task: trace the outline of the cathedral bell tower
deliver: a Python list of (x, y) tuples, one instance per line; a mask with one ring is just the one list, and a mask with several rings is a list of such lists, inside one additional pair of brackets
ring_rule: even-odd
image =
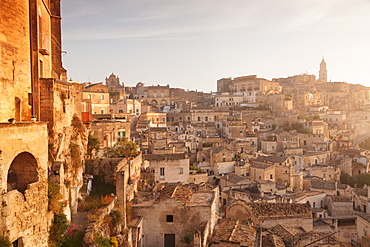
[(324, 57), (323, 57), (321, 62), (320, 64), (319, 77), (319, 81), (322, 82), (327, 82), (327, 75), (326, 62), (324, 61)]

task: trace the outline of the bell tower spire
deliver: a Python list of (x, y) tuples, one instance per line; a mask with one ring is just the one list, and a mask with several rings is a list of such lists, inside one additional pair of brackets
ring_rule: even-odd
[(321, 62), (320, 64), (319, 77), (319, 81), (322, 82), (327, 82), (327, 75), (326, 62), (324, 61), (324, 57), (323, 57)]

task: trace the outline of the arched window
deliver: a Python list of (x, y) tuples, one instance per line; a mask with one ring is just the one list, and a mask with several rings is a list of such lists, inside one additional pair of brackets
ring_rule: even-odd
[(7, 180), (7, 191), (15, 190), (15, 189), (23, 193), (24, 193), (28, 185), (38, 181), (37, 162), (34, 156), (28, 152), (24, 152), (17, 155), (12, 162), (8, 171)]

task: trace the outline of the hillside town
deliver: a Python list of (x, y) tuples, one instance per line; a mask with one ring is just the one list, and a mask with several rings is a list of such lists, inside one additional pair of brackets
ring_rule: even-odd
[(6, 0), (0, 2), (1, 13), (0, 32), (0, 138), (0, 246), (8, 247), (63, 246), (197, 247), (214, 246), (287, 246), (370, 246), (370, 88), (357, 84), (328, 80), (329, 73), (324, 57), (312, 62), (317, 63), (318, 75), (303, 73), (282, 78), (264, 79), (262, 74), (214, 79), (215, 91), (209, 92), (176, 88), (156, 82), (139, 82), (130, 86), (114, 72), (99, 82), (81, 82), (70, 80), (62, 62), (60, 0)]

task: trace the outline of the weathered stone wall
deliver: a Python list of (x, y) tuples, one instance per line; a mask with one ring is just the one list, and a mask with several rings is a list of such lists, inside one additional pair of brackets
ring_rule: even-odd
[(111, 147), (116, 143), (120, 140), (119, 139), (124, 137), (129, 139), (131, 134), (130, 122), (119, 121), (111, 120), (104, 120), (100, 121), (94, 121), (91, 126), (91, 133), (94, 137), (99, 139), (101, 149), (109, 147)]
[[(179, 182), (186, 183), (189, 177), (189, 159), (183, 154), (152, 154), (146, 155), (143, 158), (149, 160), (151, 169), (154, 169), (155, 179), (157, 181), (160, 183), (175, 183)], [(163, 168), (162, 171), (165, 172), (161, 175), (161, 168)]]
[(100, 246), (95, 242), (95, 235), (101, 236), (107, 238), (109, 238), (112, 233), (110, 231), (108, 225), (107, 227), (106, 217), (111, 213), (115, 206), (117, 198), (113, 198), (111, 202), (107, 205), (97, 210), (97, 212), (92, 213), (88, 214), (89, 223), (85, 232), (84, 239), (84, 244), (85, 246), (94, 247), (92, 246), (96, 247)]
[(57, 80), (50, 78), (46, 79), (40, 79), (41, 89), (40, 88), (41, 100), (41, 106), (40, 104), (41, 111), (40, 116), (42, 121), (48, 121), (49, 132), (51, 137), (59, 133), (63, 132), (63, 128), (66, 126), (70, 126), (72, 119), (74, 115), (81, 117), (81, 105), (82, 100), (81, 96), (82, 92), (82, 84), (65, 82)]
[(1, 90), (0, 105), (0, 122), (6, 121), (10, 118), (14, 118), (18, 120), (28, 120), (31, 115), (31, 108), (29, 104), (29, 94), (31, 93), (30, 56), (29, 16), (28, 14), (29, 8), (28, 1), (24, 0), (4, 0), (0, 2), (1, 15), (0, 28), (0, 86)]
[[(48, 158), (47, 133), (46, 123), (38, 123), (0, 124), (0, 195), (0, 209), (1, 213), (0, 220), (0, 234), (8, 236), (11, 242), (18, 240), (22, 242), (24, 247), (33, 246), (47, 246), (48, 230), (52, 217), (51, 213), (47, 211), (48, 207), (47, 186), (47, 162)], [(20, 179), (14, 179), (12, 172), (23, 177)], [(23, 171), (18, 171), (15, 165), (23, 165)], [(23, 180), (30, 180), (29, 184), (23, 184)], [(14, 181), (15, 187), (8, 186)], [(23, 185), (28, 185), (23, 192)], [(32, 167), (30, 163), (36, 164), (36, 167)]]
[(106, 183), (114, 183), (115, 179), (115, 172), (117, 169), (118, 164), (122, 161), (122, 158), (105, 158), (107, 159), (102, 159), (86, 160), (85, 165), (85, 173), (93, 175), (97, 175), (103, 178)]
[[(188, 232), (194, 233), (196, 229), (201, 231), (211, 216), (211, 208), (195, 207), (188, 207), (171, 198), (172, 199), (161, 200), (148, 207), (136, 205), (132, 205), (136, 214), (144, 217), (143, 228), (143, 246), (164, 246), (164, 234), (175, 234), (175, 238), (176, 246), (188, 246), (184, 241), (185, 234)], [(167, 222), (166, 219), (167, 215), (173, 215), (173, 222)]]

